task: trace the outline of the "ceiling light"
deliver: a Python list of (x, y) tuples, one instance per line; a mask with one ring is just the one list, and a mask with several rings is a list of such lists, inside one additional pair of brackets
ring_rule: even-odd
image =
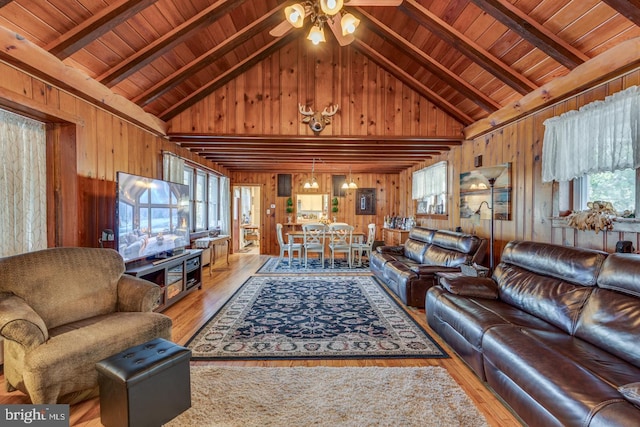
[(328, 15), (332, 16), (338, 13), (342, 9), (343, 5), (343, 0), (320, 0), (320, 7), (323, 12)]
[(321, 42), (326, 42), (324, 32), (322, 28), (319, 24), (315, 24), (311, 29), (307, 38), (307, 39), (311, 40), (314, 45), (318, 45)]
[(342, 186), (341, 188), (344, 189), (357, 189), (358, 187), (356, 183), (353, 180), (351, 173), (351, 165), (349, 168), (349, 182), (345, 181)]
[(341, 25), (343, 37), (344, 36), (354, 33), (360, 22), (361, 21), (349, 13), (346, 13), (341, 19)]
[(285, 15), (287, 20), (290, 24), (296, 28), (302, 28), (305, 15), (305, 11), (304, 7), (300, 4), (294, 4), (285, 8)]
[(314, 176), (315, 163), (315, 159), (312, 159), (312, 165), (311, 180), (306, 182), (305, 183), (303, 187), (305, 189), (318, 189), (319, 185), (317, 181)]

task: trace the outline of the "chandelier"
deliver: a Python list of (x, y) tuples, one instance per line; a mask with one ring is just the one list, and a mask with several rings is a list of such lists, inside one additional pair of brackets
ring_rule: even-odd
[(344, 0), (307, 0), (303, 2), (294, 4), (285, 8), (285, 13), (286, 19), (290, 24), (296, 28), (301, 28), (304, 23), (304, 19), (309, 16), (312, 26), (307, 38), (315, 45), (326, 41), (324, 33), (324, 27), (329, 21), (333, 24), (337, 14), (340, 14), (340, 26), (343, 36), (353, 34), (360, 21), (351, 14), (342, 10), (344, 4)]
[(349, 168), (349, 180), (350, 182), (345, 181), (342, 186), (341, 188), (344, 189), (357, 189), (358, 187), (356, 183), (353, 180), (351, 173), (351, 165)]
[(315, 157), (312, 161), (312, 165), (311, 180), (306, 182), (305, 183), (303, 187), (305, 189), (318, 189), (319, 185), (317, 181), (314, 176), (315, 162)]

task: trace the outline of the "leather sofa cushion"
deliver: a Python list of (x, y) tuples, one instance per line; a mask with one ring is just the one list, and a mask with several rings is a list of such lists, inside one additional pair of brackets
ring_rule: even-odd
[(541, 275), (550, 276), (569, 282), (583, 286), (594, 286), (598, 275), (608, 253), (593, 250), (527, 241), (510, 241), (505, 247), (501, 256), (501, 262), (518, 266), (522, 268)]
[(538, 317), (560, 328), (567, 333), (572, 334), (581, 309), (594, 288), (581, 286), (560, 280), (554, 277), (541, 275), (524, 269), (515, 265), (500, 263), (495, 270), (493, 277), (497, 282), (500, 290), (500, 298), (504, 302)]
[[(546, 409), (545, 413), (554, 419), (558, 425), (601, 425), (590, 421), (610, 405), (625, 405), (634, 408), (623, 400), (616, 387), (625, 383), (625, 379), (638, 378), (640, 371), (627, 363), (610, 355), (594, 346), (561, 332), (542, 331), (511, 326), (497, 326), (486, 331), (482, 344), (485, 360), (485, 369), (489, 385), (501, 395), (509, 395), (512, 406), (518, 414), (522, 415), (525, 422), (534, 425), (550, 425), (552, 420), (543, 420), (540, 413), (533, 414), (531, 418), (527, 418), (528, 404), (518, 407), (518, 403), (532, 399)], [(510, 381), (498, 381), (499, 376), (506, 376)]]
[(637, 254), (615, 253), (608, 256), (603, 265), (601, 273), (599, 274), (597, 282), (599, 287), (613, 290), (640, 297), (640, 258)]
[(449, 267), (458, 267), (461, 265), (469, 262), (471, 257), (469, 254), (453, 250), (440, 247), (432, 244), (427, 250), (424, 256), (424, 263), (430, 265), (435, 265)]
[[(482, 340), (485, 332), (494, 327), (502, 325), (514, 325), (559, 332), (557, 328), (538, 318), (500, 301), (483, 298), (466, 297), (450, 293), (441, 286), (435, 286), (428, 291), (427, 298), (427, 307), (431, 309), (430, 316), (438, 317), (447, 323), (471, 344), (479, 349), (482, 347)], [(437, 305), (429, 303), (437, 300)]]
[(440, 280), (440, 284), (449, 292), (456, 295), (490, 299), (497, 299), (499, 294), (497, 284), (490, 278), (478, 277), (459, 276), (455, 277), (442, 277)]
[(423, 227), (415, 227), (410, 230), (409, 239), (417, 240), (431, 245), (434, 234), (437, 231), (435, 230)]
[(575, 336), (587, 341), (635, 365), (640, 367), (640, 340), (638, 340), (638, 331), (640, 331), (640, 306), (638, 298), (605, 289), (595, 289), (585, 306), (582, 312), (576, 327)]
[(421, 242), (417, 240), (408, 239), (404, 245), (404, 257), (408, 258), (418, 263), (424, 263), (426, 249), (431, 246), (427, 243)]
[(432, 244), (440, 247), (467, 254), (472, 254), (476, 252), (482, 240), (477, 236), (469, 234), (463, 234), (458, 232), (454, 232), (446, 230), (439, 230), (433, 235)]

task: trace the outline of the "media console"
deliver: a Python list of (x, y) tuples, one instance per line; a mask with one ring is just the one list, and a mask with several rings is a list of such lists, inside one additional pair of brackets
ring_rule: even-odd
[(191, 292), (202, 287), (202, 249), (187, 249), (183, 254), (162, 260), (162, 262), (151, 262), (147, 261), (127, 264), (125, 273), (137, 277), (153, 282), (163, 288), (163, 293), (154, 311), (162, 311)]

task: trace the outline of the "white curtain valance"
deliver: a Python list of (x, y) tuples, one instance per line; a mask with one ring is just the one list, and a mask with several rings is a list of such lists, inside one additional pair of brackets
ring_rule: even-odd
[(445, 194), (447, 191), (447, 161), (442, 161), (414, 172), (412, 179), (412, 200), (422, 200), (435, 195)]
[(606, 98), (602, 101), (595, 101), (580, 108), (546, 120), (542, 156), (542, 182), (557, 181), (568, 181), (586, 174), (632, 168), (639, 168), (640, 162), (640, 90), (636, 85)]

